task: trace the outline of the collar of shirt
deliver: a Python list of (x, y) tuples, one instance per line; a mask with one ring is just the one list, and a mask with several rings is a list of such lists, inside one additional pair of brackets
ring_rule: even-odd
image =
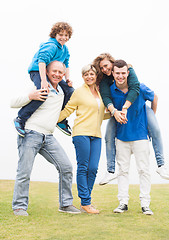
[(129, 94), (128, 93), (128, 91), (125, 93), (117, 87), (115, 81), (114, 81), (113, 85), (112, 85), (115, 91), (119, 91), (125, 95)]
[(56, 88), (55, 90), (50, 82), (49, 81), (50, 88), (49, 88), (51, 92), (53, 92), (57, 94), (58, 95), (64, 95), (62, 88), (61, 88), (58, 83), (57, 87), (58, 92), (57, 90), (56, 92)]

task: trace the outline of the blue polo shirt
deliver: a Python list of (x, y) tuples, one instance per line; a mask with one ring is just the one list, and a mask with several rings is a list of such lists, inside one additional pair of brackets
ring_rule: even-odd
[[(127, 112), (127, 117), (128, 121), (127, 124), (123, 124), (117, 123), (117, 136), (116, 134), (117, 139), (118, 139), (122, 141), (134, 141), (148, 139), (147, 120), (146, 107), (145, 103), (147, 100), (152, 101), (153, 101), (154, 97), (154, 92), (146, 86), (144, 84), (140, 84), (140, 93), (136, 100), (134, 102), (130, 107)], [(110, 89), (111, 89), (112, 100), (115, 108), (119, 110), (122, 110), (122, 108), (126, 100), (126, 99), (128, 92), (124, 94), (121, 90), (117, 88), (115, 82), (111, 85)]]

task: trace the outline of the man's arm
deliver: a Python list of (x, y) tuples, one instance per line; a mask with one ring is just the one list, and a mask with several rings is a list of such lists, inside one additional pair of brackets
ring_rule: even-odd
[(10, 107), (13, 108), (20, 108), (26, 105), (33, 100), (45, 101), (47, 98), (46, 91), (45, 93), (43, 89), (36, 90), (35, 87), (29, 92), (29, 94), (22, 95), (15, 97), (14, 96), (11, 100)]

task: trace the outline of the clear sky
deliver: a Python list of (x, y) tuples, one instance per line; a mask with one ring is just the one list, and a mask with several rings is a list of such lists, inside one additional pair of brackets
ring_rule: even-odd
[[(167, 164), (169, 167), (169, 129), (168, 125), (169, 113), (168, 87), (169, 75), (169, 36), (168, 32), (169, 26), (169, 4), (168, 0), (144, 0), (140, 1), (132, 0), (123, 0), (119, 1), (111, 0), (87, 0), (83, 1), (75, 0), (50, 0), (46, 1), (40, 0), (31, 0), (27, 1), (19, 0), (7, 0), (1, 2), (0, 7), (1, 40), (0, 43), (1, 97), (0, 103), (1, 111), (0, 131), (1, 135), (0, 144), (1, 148), (0, 155), (0, 179), (15, 179), (18, 158), (17, 155), (16, 133), (13, 124), (13, 118), (17, 115), (17, 110), (9, 108), (11, 96), (17, 94), (27, 87), (27, 84), (30, 80), (27, 71), (29, 65), (34, 54), (38, 49), (40, 43), (48, 40), (51, 27), (55, 22), (62, 21), (66, 21), (70, 23), (74, 31), (73, 36), (67, 44), (71, 55), (70, 60), (70, 77), (74, 84), (75, 89), (83, 83), (81, 75), (81, 68), (92, 61), (98, 55), (104, 52), (108, 52), (116, 59), (123, 59), (132, 64), (140, 81), (144, 83), (156, 92), (159, 98), (157, 116), (163, 138), (165, 158)], [(58, 181), (58, 175), (54, 167), (44, 160), (41, 156), (37, 156), (32, 175), (32, 180), (49, 181)], [(74, 148), (70, 138), (56, 130), (54, 135), (64, 147), (74, 166), (74, 179), (75, 181), (76, 163)], [(105, 121), (102, 126), (103, 140), (103, 148), (99, 168), (97, 182), (99, 181), (106, 169), (106, 163), (104, 137), (107, 122)], [(167, 181), (161, 179), (156, 173), (156, 165), (153, 150), (150, 142), (151, 158), (151, 169), (152, 183), (167, 183)], [(138, 183), (138, 177), (136, 173), (135, 163), (132, 160), (131, 167), (131, 183)], [(73, 124), (74, 115), (70, 117), (70, 124)]]

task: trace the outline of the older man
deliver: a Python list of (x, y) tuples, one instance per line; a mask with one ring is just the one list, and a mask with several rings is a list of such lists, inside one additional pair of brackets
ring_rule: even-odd
[(50, 91), (47, 97), (43, 91), (45, 90), (38, 90), (29, 95), (29, 97), (12, 99), (11, 107), (16, 108), (23, 106), (33, 99), (32, 96), (37, 100), (42, 100), (46, 99), (42, 105), (37, 109), (27, 121), (25, 126), (26, 132), (25, 137), (18, 136), (18, 147), (19, 157), (17, 173), (14, 191), (12, 206), (15, 215), (28, 216), (27, 210), (28, 206), (30, 177), (33, 166), (34, 160), (37, 153), (41, 154), (44, 158), (55, 166), (59, 173), (59, 211), (61, 212), (72, 213), (76, 214), (81, 212), (72, 205), (73, 201), (72, 190), (72, 165), (63, 149), (53, 135), (56, 124), (59, 117), (63, 102), (64, 94), (61, 88), (58, 84), (62, 79), (65, 74), (65, 67), (63, 63), (55, 61), (48, 65), (47, 70), (47, 74), (50, 86)]

